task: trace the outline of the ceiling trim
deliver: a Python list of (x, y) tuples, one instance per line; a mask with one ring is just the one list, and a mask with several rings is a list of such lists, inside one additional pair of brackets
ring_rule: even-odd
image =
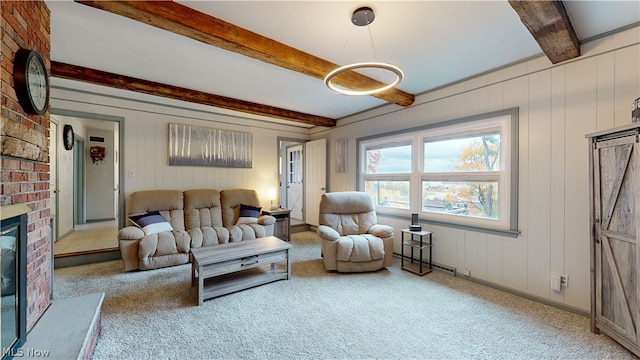
[(580, 48), (578, 39), (565, 8), (561, 1), (533, 1), (509, 0), (510, 4), (551, 62), (554, 64), (580, 56)]
[[(340, 66), (333, 63), (271, 39), (171, 1), (94, 1), (74, 0), (79, 3), (138, 21), (230, 51), (316, 78), (323, 80), (326, 75)], [(354, 90), (363, 90), (383, 87), (385, 84), (354, 71), (349, 71), (335, 77), (333, 83)], [(371, 96), (403, 106), (410, 106), (415, 100), (415, 95), (394, 88)]]
[(51, 60), (51, 76), (66, 79), (90, 83), (120, 89), (196, 103), (247, 113), (275, 118), (318, 126), (331, 127), (336, 126), (336, 120), (329, 118), (288, 110), (207, 93), (179, 87), (131, 77), (102, 71), (58, 62)]

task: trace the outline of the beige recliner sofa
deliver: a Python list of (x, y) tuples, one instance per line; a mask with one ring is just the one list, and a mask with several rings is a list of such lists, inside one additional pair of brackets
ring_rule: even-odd
[(320, 201), (318, 234), (321, 240), (323, 260), (326, 270), (336, 270), (340, 272), (357, 272), (374, 271), (392, 265), (394, 228), (387, 225), (377, 224), (377, 217), (373, 200), (369, 194), (365, 192), (349, 191), (351, 192), (336, 192), (323, 194)]
[[(272, 235), (276, 219), (271, 216), (260, 215), (255, 223), (247, 223), (237, 224), (241, 205), (260, 207), (260, 202), (255, 190), (247, 189), (232, 189), (219, 191), (212, 189), (181, 190), (154, 190), (132, 192), (127, 202), (127, 224), (118, 233), (119, 246), (126, 271), (152, 269), (188, 263), (190, 249), (258, 238)], [(130, 217), (158, 211), (174, 230), (148, 234), (131, 222)]]

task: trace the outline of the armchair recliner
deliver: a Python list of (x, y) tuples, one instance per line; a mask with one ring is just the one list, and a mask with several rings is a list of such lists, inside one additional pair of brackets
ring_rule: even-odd
[(326, 270), (336, 270), (340, 272), (362, 272), (378, 270), (392, 265), (394, 228), (387, 225), (377, 224), (377, 217), (373, 200), (368, 193), (355, 191), (324, 193), (320, 201), (318, 234), (321, 239), (321, 243), (324, 265)]

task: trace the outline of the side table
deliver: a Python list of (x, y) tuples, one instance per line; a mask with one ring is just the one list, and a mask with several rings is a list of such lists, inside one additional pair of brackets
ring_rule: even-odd
[[(401, 269), (414, 273), (421, 276), (431, 272), (432, 266), (432, 233), (429, 231), (412, 231), (408, 229), (402, 229), (401, 248)], [(406, 246), (410, 247), (411, 258), (410, 263), (405, 266), (404, 250)], [(428, 269), (424, 269), (423, 258), (423, 251), (428, 248), (429, 252)], [(414, 263), (414, 249), (419, 251), (419, 263)], [(408, 239), (404, 237), (408, 235)]]
[(263, 210), (261, 214), (272, 216), (276, 218), (276, 222), (274, 225), (274, 236), (286, 241), (290, 241), (290, 215), (291, 209), (286, 209), (278, 208), (271, 210)]

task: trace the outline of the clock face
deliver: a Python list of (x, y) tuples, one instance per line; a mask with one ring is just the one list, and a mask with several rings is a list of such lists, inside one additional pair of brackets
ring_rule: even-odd
[(33, 104), (37, 111), (42, 111), (46, 109), (47, 101), (47, 89), (46, 70), (44, 69), (42, 64), (37, 57), (31, 57), (27, 66), (27, 83)]
[(45, 113), (48, 107), (49, 95), (49, 82), (46, 68), (43, 60), (36, 50), (20, 49), (16, 53), (14, 63), (14, 86), (20, 104), (26, 112), (41, 115)]
[(68, 124), (66, 124), (63, 129), (63, 144), (66, 150), (71, 150), (73, 149), (74, 141), (74, 132), (72, 126)]

